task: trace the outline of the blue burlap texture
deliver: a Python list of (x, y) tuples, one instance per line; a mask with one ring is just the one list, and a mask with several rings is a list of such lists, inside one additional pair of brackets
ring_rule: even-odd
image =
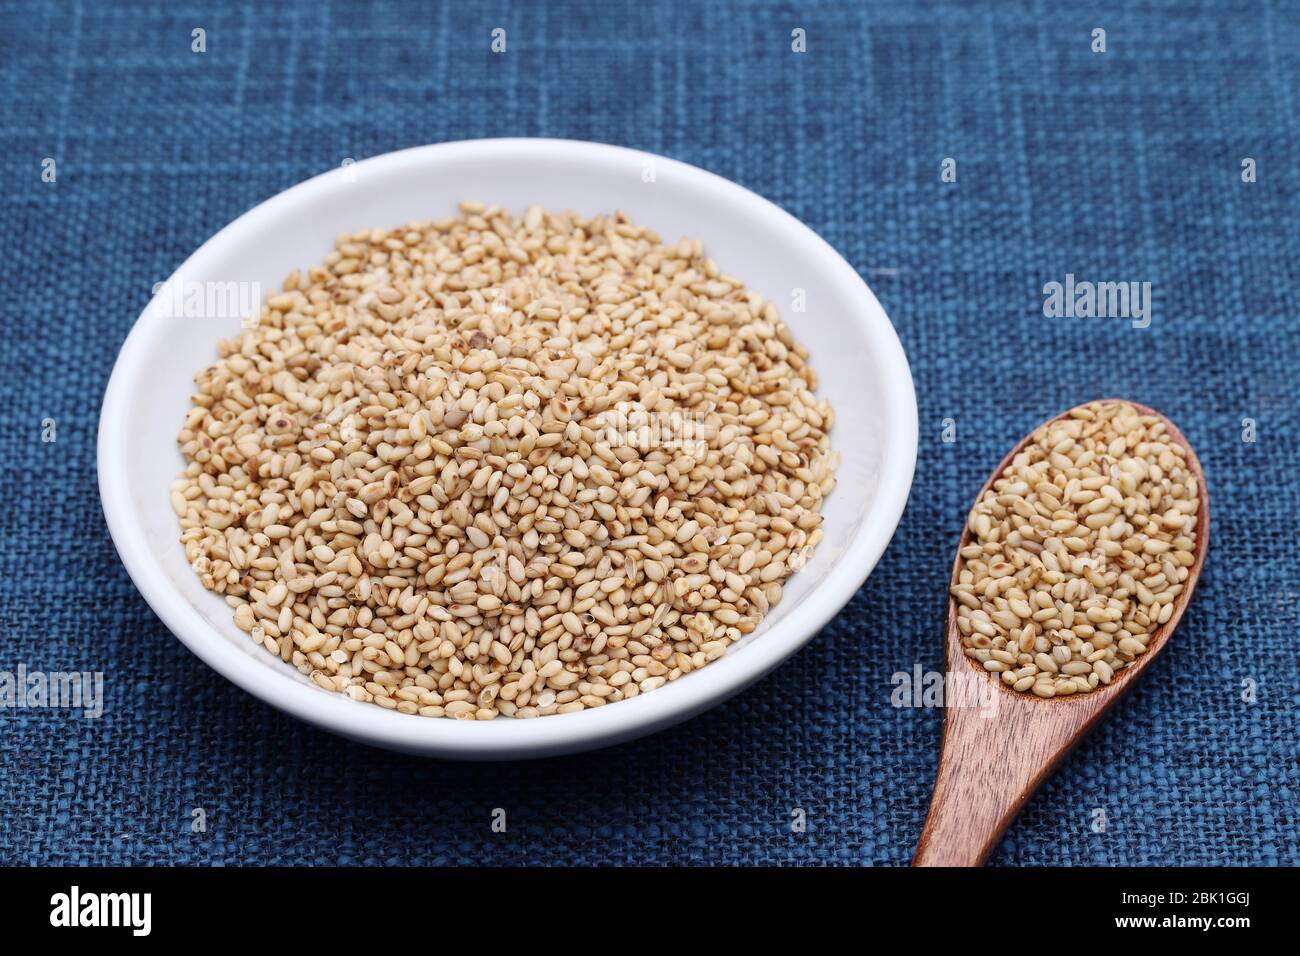
[[(890, 706), (893, 672), (940, 666), (945, 579), (963, 517), (988, 469), (1035, 423), (1084, 399), (1120, 394), (1166, 411), (1200, 450), (1212, 494), (1214, 547), (1195, 600), (1167, 654), (1034, 798), (993, 856), (994, 864), (1275, 864), (1300, 862), (1297, 604), (1300, 217), (1297, 202), (1300, 17), (1294, 4), (1152, 0), (1098, 6), (711, 2), (454, 3), (61, 3), (0, 5), (0, 144), (4, 337), (0, 340), (2, 669), (103, 670), (106, 713), (96, 721), (54, 711), (0, 710), (0, 863), (572, 863), (905, 864), (920, 830), (935, 770), (941, 712)], [(116, 353), (151, 292), (209, 235), (261, 200), (343, 161), (428, 142), (503, 135), (572, 137), (640, 147), (702, 166), (769, 197), (815, 228), (859, 270), (892, 316), (909, 356), (919, 398), (921, 435), (916, 482), (900, 531), (867, 585), (813, 643), (760, 684), (687, 725), (611, 750), (522, 765), (459, 765), (404, 757), (347, 743), (285, 717), (219, 678), (168, 634), (125, 575), (102, 522), (94, 473), (98, 406)], [(1153, 283), (1151, 327), (1110, 320), (1045, 318), (1042, 285), (1066, 277)], [(507, 53), (488, 50), (494, 28), (507, 29)], [(495, 807), (508, 809), (506, 833), (490, 828)], [(194, 28), (206, 30), (206, 53), (191, 52)], [(792, 30), (805, 30), (807, 53), (792, 52)], [(57, 182), (42, 181), (44, 159), (57, 160)], [(956, 160), (957, 182), (941, 181), (944, 159)], [(57, 442), (41, 441), (44, 420), (56, 421)], [(1243, 182), (1243, 159), (1255, 160), (1256, 182)], [(1106, 30), (1106, 52), (1093, 52), (1095, 28)]]

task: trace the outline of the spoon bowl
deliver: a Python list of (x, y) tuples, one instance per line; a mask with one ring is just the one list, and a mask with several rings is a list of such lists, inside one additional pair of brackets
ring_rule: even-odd
[[(1199, 492), (1195, 558), (1167, 622), (1154, 631), (1145, 652), (1115, 674), (1111, 682), (1089, 692), (1045, 699), (1010, 688), (966, 655), (958, 622), (958, 602), (950, 594), (947, 623), (946, 656), (948, 674), (987, 681), (996, 688), (992, 701), (996, 714), (991, 719), (984, 708), (947, 705), (939, 766), (931, 805), (912, 865), (917, 866), (981, 866), (1015, 815), (1068, 752), (1134, 684), (1165, 646), (1189, 603), (1202, 569), (1209, 544), (1209, 501), (1203, 471), (1193, 448), (1170, 419), (1145, 406), (1127, 400), (1103, 399), (1102, 403), (1122, 401), (1141, 414), (1154, 416), (1164, 423), (1168, 438), (1186, 451), (1187, 470), (1196, 478)], [(998, 465), (975, 498), (977, 504), (1042, 427), (1072, 416), (1073, 408), (1033, 429)], [(973, 542), (968, 521), (961, 536), (950, 580), (955, 580), (963, 565), (962, 551)]]

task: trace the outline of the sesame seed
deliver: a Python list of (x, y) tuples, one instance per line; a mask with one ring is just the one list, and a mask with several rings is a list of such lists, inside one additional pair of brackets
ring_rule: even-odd
[(1196, 527), (1201, 492), (1183, 446), (1165, 434), (1164, 422), (1122, 401), (1094, 402), (1040, 428), (972, 509), (967, 521), (973, 539), (962, 551), (950, 592), (956, 601), (958, 626), (967, 655), (992, 671), (991, 662), (1016, 670), (1012, 688), (1045, 697), (1087, 693), (1112, 679), (1146, 652), (1157, 628), (1171, 619), (1173, 604), (1196, 561)]
[[(590, 218), (532, 208), (518, 221), (499, 208), (466, 201), (458, 218), (343, 235), (321, 266), (293, 274), (263, 308), (260, 321), (218, 347), (220, 360), (196, 375), (197, 392), (178, 439), (187, 467), (168, 490), (188, 559), (206, 587), (228, 599), (238, 628), (324, 689), (403, 713), (456, 719), (531, 718), (603, 706), (650, 692), (717, 659), (757, 626), (822, 537), (820, 503), (832, 489), (838, 457), (830, 447), (831, 407), (815, 396), (816, 375), (773, 305), (720, 271), (693, 240), (668, 244), (620, 214)], [(1148, 586), (1152, 616), (1177, 585), (1178, 543), (1194, 533), (1180, 514), (1160, 516), (1164, 531), (1137, 551), (1171, 575)], [(975, 623), (996, 634), (1019, 612), (998, 606)], [(1111, 644), (1113, 657), (1143, 634), (1131, 627)], [(1107, 658), (1097, 658), (1078, 679), (1105, 679)]]

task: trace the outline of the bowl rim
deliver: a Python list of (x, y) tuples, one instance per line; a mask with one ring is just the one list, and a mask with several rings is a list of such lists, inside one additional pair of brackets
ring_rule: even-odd
[[(385, 173), (442, 161), (526, 151), (530, 160), (581, 160), (641, 165), (651, 159), (657, 168), (700, 183), (743, 205), (829, 262), (833, 278), (865, 306), (849, 318), (864, 326), (881, 354), (881, 393), (899, 420), (891, 422), (872, 505), (876, 518), (857, 529), (823, 580), (802, 601), (797, 615), (788, 614), (738, 654), (728, 654), (685, 679), (613, 706), (531, 720), (462, 721), (422, 718), (351, 700), (284, 673), (249, 654), (216, 629), (174, 588), (133, 516), (128, 481), (126, 432), (130, 398), (147, 372), (145, 360), (157, 326), (148, 304), (133, 324), (115, 362), (101, 406), (97, 448), (98, 484), (107, 526), (123, 564), (140, 593), (169, 630), (200, 659), (231, 682), (275, 708), (345, 737), (394, 750), (458, 759), (484, 760), (545, 756), (611, 745), (669, 726), (735, 694), (811, 640), (853, 596), (877, 564), (900, 522), (914, 475), (917, 451), (917, 404), (909, 363), (890, 318), (856, 270), (811, 228), (764, 197), (713, 173), (668, 157), (610, 144), (550, 138), (498, 138), (444, 142), (384, 153), (355, 163), (357, 172)], [(176, 269), (171, 278), (196, 273), (195, 264), (238, 241), (263, 222), (320, 199), (338, 170), (328, 170), (264, 200), (210, 237)]]

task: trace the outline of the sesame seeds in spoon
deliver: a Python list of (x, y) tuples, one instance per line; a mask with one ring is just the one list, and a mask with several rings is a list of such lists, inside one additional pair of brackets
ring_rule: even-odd
[(1199, 459), (1181, 432), (1159, 412), (1131, 402), (1107, 400), (1075, 407), (1034, 430), (1001, 463), (980, 492), (959, 544), (950, 590), (946, 657), (950, 678), (993, 681), (992, 708), (948, 706), (936, 787), (913, 865), (980, 865), (1026, 800), (1080, 738), (1126, 692), (1166, 644), (1190, 600), (1208, 548), (1208, 499)]

